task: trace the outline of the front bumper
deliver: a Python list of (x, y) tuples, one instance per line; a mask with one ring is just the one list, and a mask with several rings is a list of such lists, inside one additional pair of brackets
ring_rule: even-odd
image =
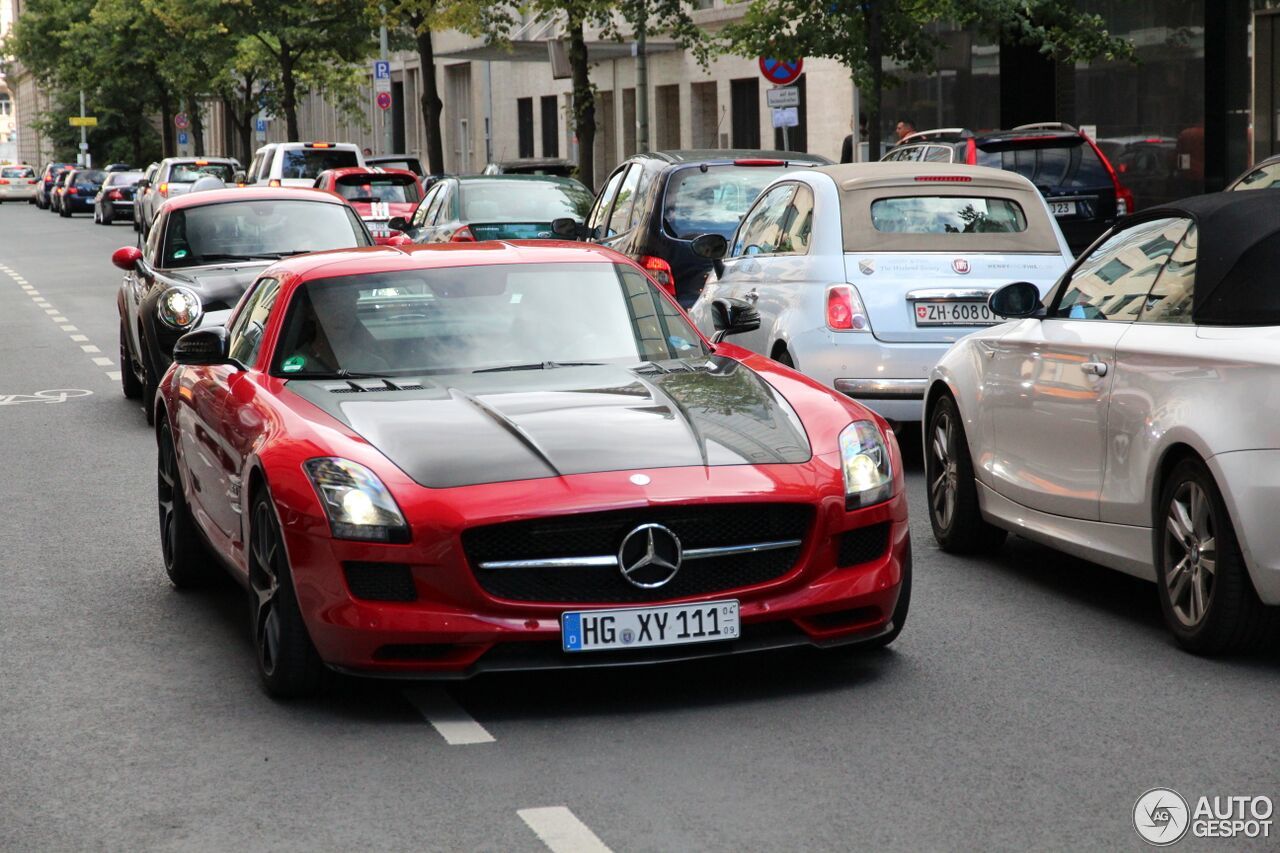
[[(601, 482), (617, 485), (627, 472), (568, 476), (554, 481), (504, 484), (505, 499), (447, 511), (443, 503), (435, 501), (435, 515), (444, 524), (413, 525), (413, 542), (402, 546), (332, 540), (325, 520), (280, 507), (286, 545), (305, 622), (321, 658), (332, 668), (371, 676), (459, 678), (494, 670), (587, 667), (661, 662), (801, 645), (826, 646), (871, 640), (888, 632), (904, 574), (911, 569), (905, 490), (880, 505), (846, 512), (843, 494), (823, 494), (815, 503), (813, 482), (801, 466), (735, 466), (705, 470), (669, 469), (653, 479), (699, 484), (701, 488), (654, 489), (641, 503), (603, 502)], [(595, 510), (707, 503), (711, 493), (714, 502), (793, 501), (814, 505), (816, 512), (796, 562), (780, 577), (756, 585), (640, 604), (531, 602), (502, 600), (482, 590), (462, 550), (461, 530), (512, 519), (501, 506), (524, 508), (521, 518), (554, 517)], [(730, 599), (739, 600), (742, 638), (731, 642), (617, 651), (562, 653), (559, 618), (564, 611)], [(418, 600), (409, 602), (373, 601), (354, 597), (344, 580), (343, 561), (406, 563), (411, 567)], [(840, 533), (879, 524), (888, 527), (883, 552), (854, 565), (838, 566)], [(760, 494), (762, 478), (770, 479), (769, 467), (792, 469), (791, 479), (771, 494)], [(458, 489), (479, 496), (496, 491), (491, 486)], [(407, 518), (419, 515), (405, 507)]]
[(819, 329), (805, 333), (787, 343), (801, 372), (861, 403), (891, 422), (918, 422), (922, 419), (923, 403), (930, 372), (952, 343), (888, 343), (877, 340), (871, 333), (845, 333)]

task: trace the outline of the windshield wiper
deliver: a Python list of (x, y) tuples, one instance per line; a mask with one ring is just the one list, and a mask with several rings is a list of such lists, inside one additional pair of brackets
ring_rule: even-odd
[(253, 255), (231, 254), (206, 254), (199, 256), (199, 262), (218, 261), (245, 261), (264, 260), (275, 259), (269, 256)]
[(569, 362), (544, 361), (538, 362), (511, 365), (499, 367), (478, 369), (471, 372), (475, 373), (481, 373), (549, 369), (582, 366), (600, 366), (600, 362)]

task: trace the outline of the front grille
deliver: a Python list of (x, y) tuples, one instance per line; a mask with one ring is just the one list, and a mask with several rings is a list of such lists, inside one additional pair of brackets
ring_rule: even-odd
[(343, 566), (347, 584), (353, 596), (360, 599), (376, 601), (395, 601), (404, 602), (416, 600), (417, 596), (410, 568), (407, 564), (370, 562), (344, 562)]
[(671, 599), (733, 590), (777, 579), (792, 569), (803, 545), (760, 552), (686, 560), (673, 579), (658, 589), (637, 588), (625, 580), (616, 566), (481, 569), (479, 564), (490, 561), (544, 559), (616, 555), (624, 537), (641, 524), (656, 523), (670, 528), (679, 538), (684, 550), (805, 539), (813, 516), (812, 506), (797, 504), (724, 504), (707, 506), (653, 507), (620, 511), (592, 513), (476, 527), (462, 533), (465, 553), (482, 588), (490, 594), (507, 600), (586, 603), (629, 603)]
[(879, 558), (887, 549), (890, 524), (886, 522), (876, 524), (844, 532), (840, 537), (837, 556), (837, 565), (841, 567), (855, 566)]

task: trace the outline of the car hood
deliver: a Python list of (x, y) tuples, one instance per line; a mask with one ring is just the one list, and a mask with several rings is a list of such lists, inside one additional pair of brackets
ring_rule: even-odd
[(207, 311), (233, 307), (254, 280), (273, 260), (254, 263), (243, 263), (232, 266), (214, 266), (184, 269), (157, 270), (158, 278), (167, 284), (191, 288), (198, 293)]
[(804, 462), (811, 458), (810, 446), (801, 421), (786, 400), (757, 374), (731, 358), (711, 357), (703, 361), (629, 367), (608, 365), (381, 380), (290, 380), (286, 387), (354, 430), (420, 485), (440, 488), (618, 470)]

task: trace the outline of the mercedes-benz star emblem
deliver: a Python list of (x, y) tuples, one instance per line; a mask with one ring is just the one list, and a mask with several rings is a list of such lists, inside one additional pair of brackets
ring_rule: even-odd
[(674, 532), (661, 524), (644, 524), (634, 529), (624, 537), (618, 552), (618, 563), (623, 577), (634, 586), (646, 589), (658, 588), (672, 580), (679, 570), (682, 560), (682, 546)]

